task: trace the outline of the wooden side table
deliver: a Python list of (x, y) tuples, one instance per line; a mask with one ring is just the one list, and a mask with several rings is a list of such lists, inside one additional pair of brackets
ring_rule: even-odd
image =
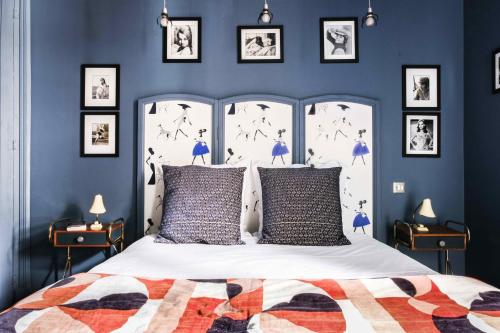
[[(470, 240), (470, 230), (464, 223), (448, 220), (442, 225), (425, 225), (430, 231), (419, 231), (411, 226), (413, 225), (400, 220), (396, 220), (393, 227), (395, 246), (397, 250), (400, 244), (406, 246), (412, 251), (440, 251), (445, 253), (445, 274), (453, 273), (449, 257), (449, 251), (466, 251), (468, 243)], [(449, 226), (458, 226), (463, 230), (457, 230)]]
[(74, 248), (100, 248), (104, 250), (109, 250), (111, 256), (111, 249), (118, 253), (117, 245), (120, 245), (120, 252), (123, 252), (124, 242), (124, 219), (120, 218), (110, 223), (102, 223), (103, 228), (98, 231), (91, 230), (89, 224), (86, 231), (67, 231), (66, 226), (72, 221), (69, 219), (60, 219), (50, 224), (49, 231), (49, 240), (54, 248), (67, 248), (66, 261), (63, 276), (64, 279), (68, 273), (72, 276), (72, 263), (71, 250)]

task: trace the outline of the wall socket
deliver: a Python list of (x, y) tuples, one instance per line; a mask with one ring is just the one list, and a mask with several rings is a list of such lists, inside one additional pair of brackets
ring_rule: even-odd
[(405, 193), (405, 183), (403, 182), (393, 182), (393, 193)]

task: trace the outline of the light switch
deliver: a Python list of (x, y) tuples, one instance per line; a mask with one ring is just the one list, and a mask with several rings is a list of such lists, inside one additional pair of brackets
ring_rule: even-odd
[(394, 182), (393, 185), (393, 193), (405, 193), (405, 183), (403, 182)]

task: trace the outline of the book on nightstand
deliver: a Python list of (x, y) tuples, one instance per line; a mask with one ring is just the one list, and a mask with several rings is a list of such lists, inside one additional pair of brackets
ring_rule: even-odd
[(86, 231), (87, 229), (87, 225), (84, 223), (73, 223), (66, 226), (66, 231)]

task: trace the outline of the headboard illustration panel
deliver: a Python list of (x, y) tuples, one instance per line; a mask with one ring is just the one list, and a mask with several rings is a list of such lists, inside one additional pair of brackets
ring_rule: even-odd
[(374, 187), (373, 180), (374, 162), (373, 158), (374, 142), (373, 109), (372, 105), (353, 101), (331, 96), (326, 96), (302, 101), (304, 134), (303, 155), (305, 159), (305, 164), (316, 167), (337, 166), (342, 166), (340, 190), (344, 230), (365, 233), (373, 236)]
[(176, 166), (193, 164), (198, 165), (211, 165), (215, 156), (214, 150), (215, 144), (213, 127), (215, 111), (215, 100), (189, 95), (165, 95), (140, 101), (139, 120), (141, 124), (140, 143), (141, 147), (138, 158), (143, 168), (143, 181), (140, 185), (142, 191), (144, 233), (152, 233), (157, 231), (161, 220), (163, 196), (163, 188), (162, 165), (172, 165)]

